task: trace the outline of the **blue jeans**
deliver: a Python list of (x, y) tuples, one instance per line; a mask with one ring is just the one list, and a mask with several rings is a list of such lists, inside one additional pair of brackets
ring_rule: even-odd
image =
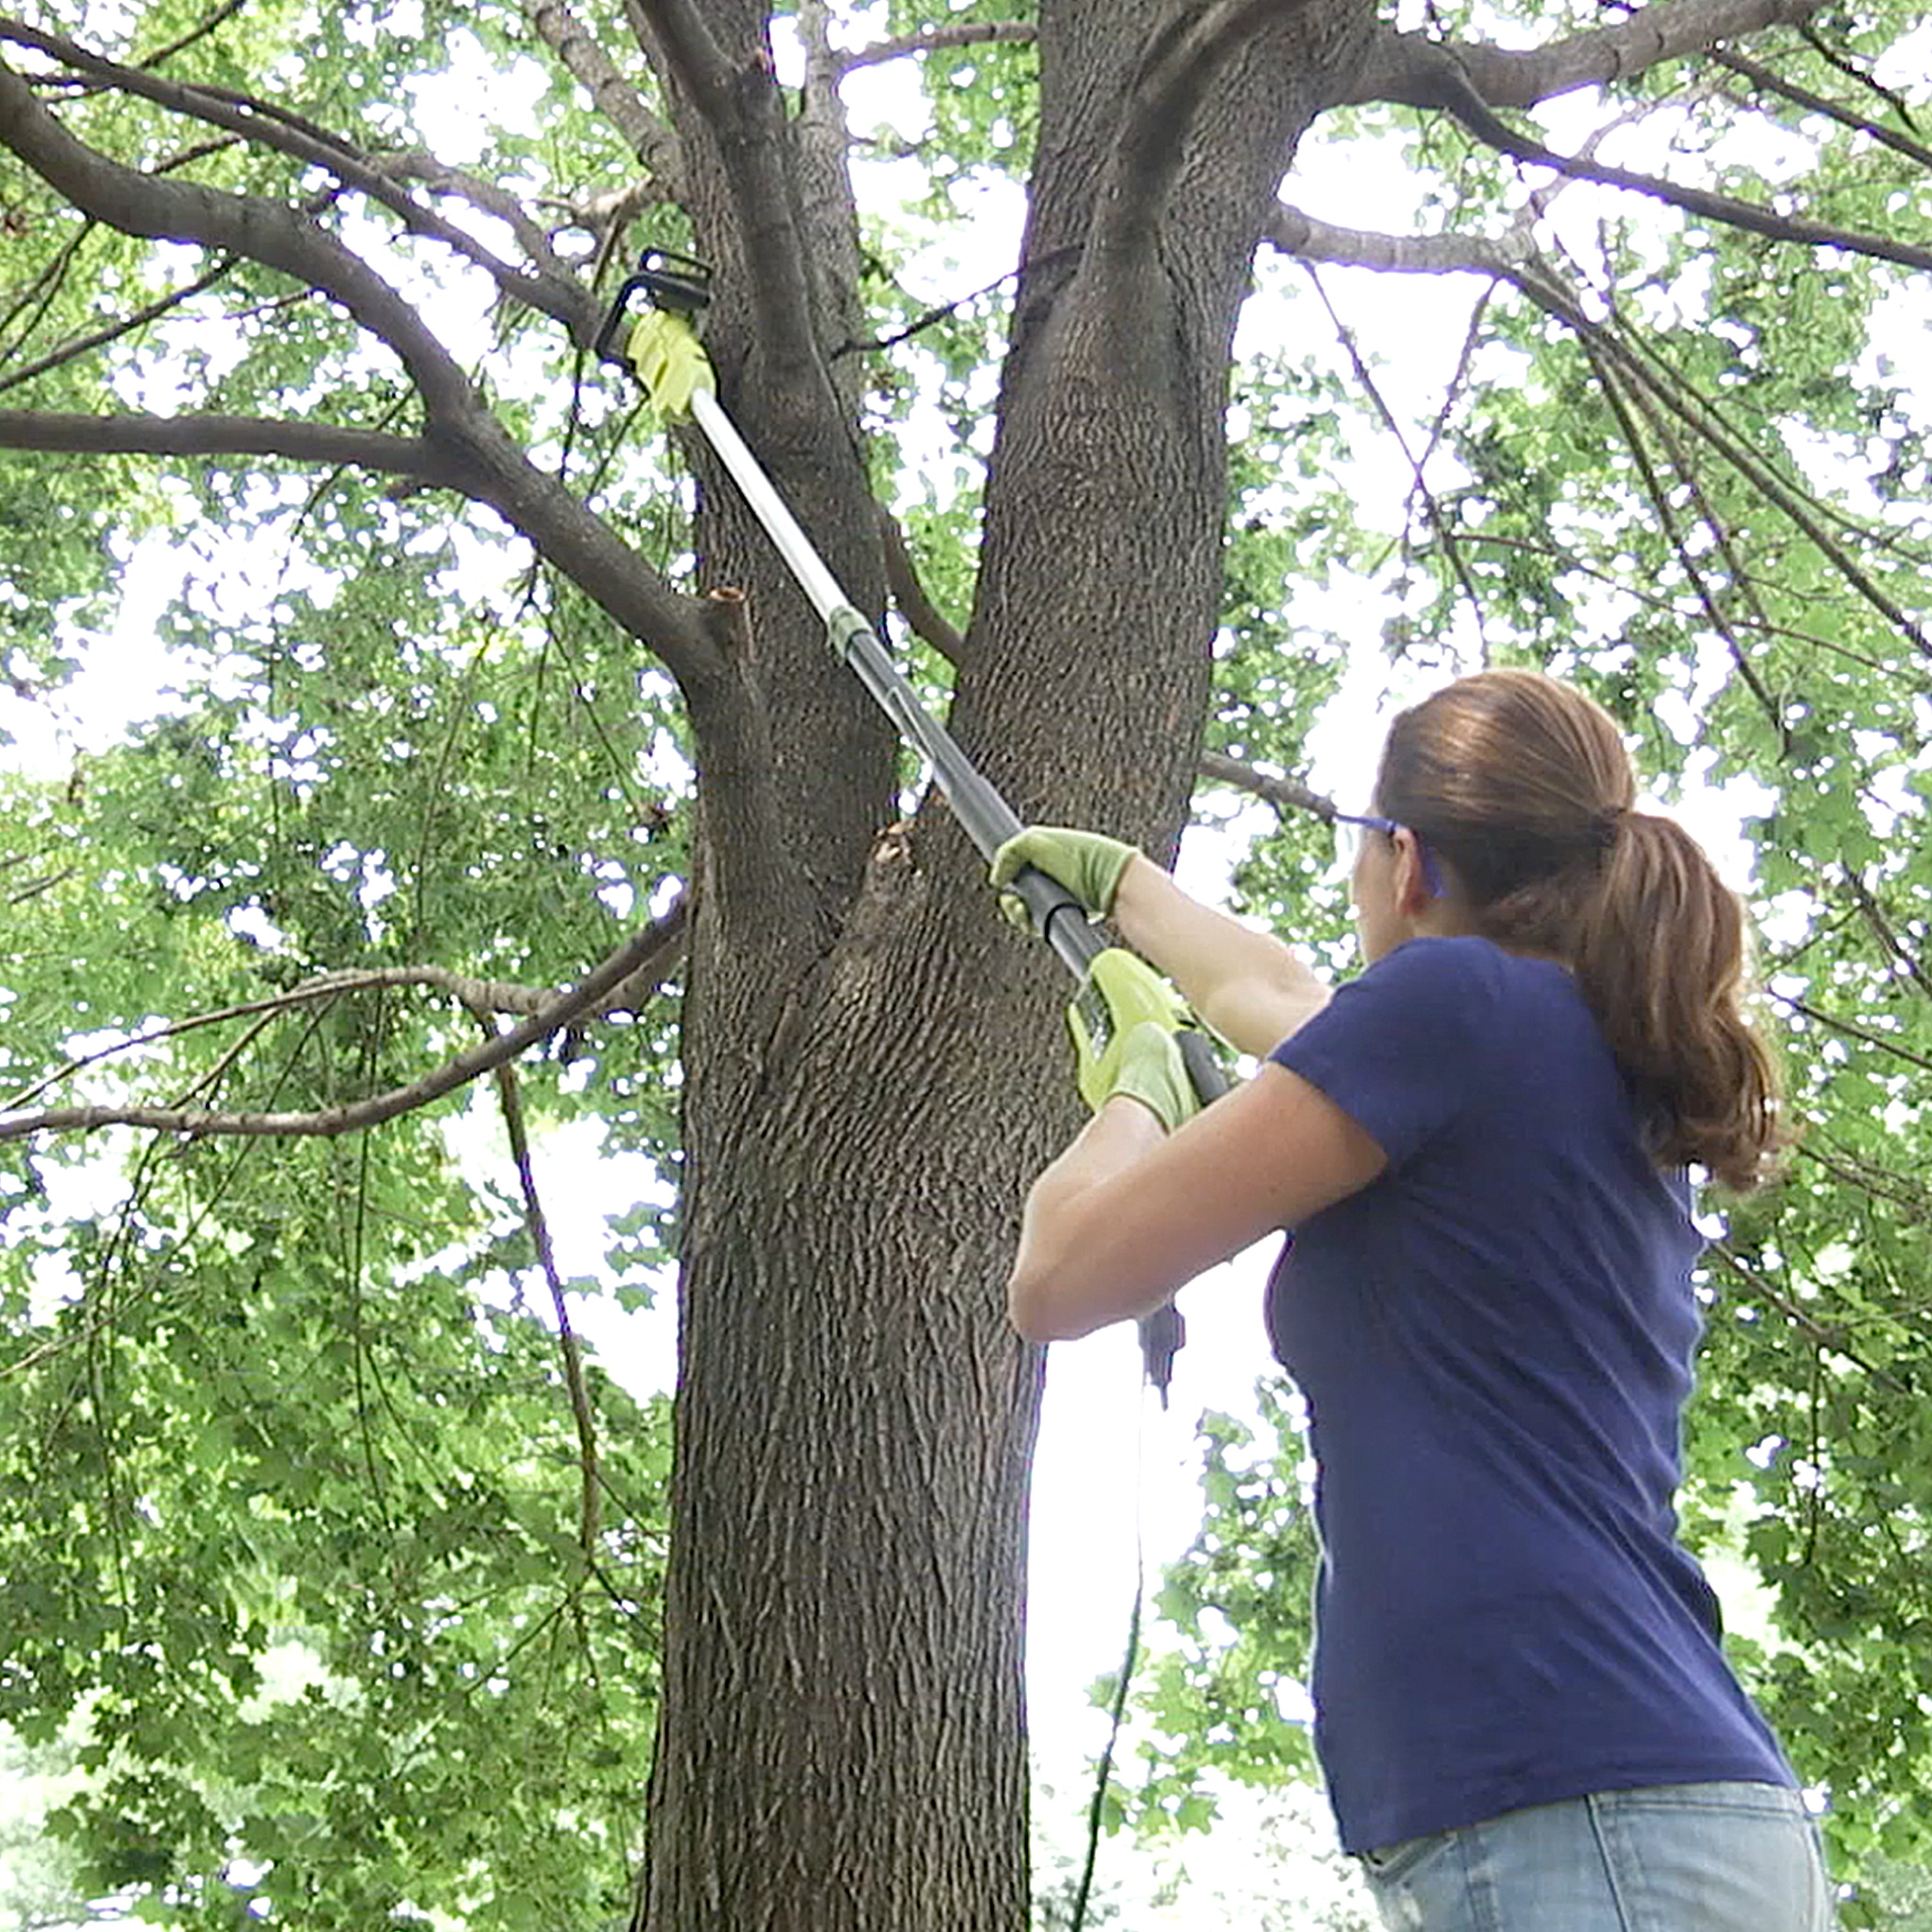
[(1834, 1919), (1816, 1831), (1797, 1792), (1756, 1783), (1708, 1783), (1612, 1792), (1511, 1812), (1472, 1826), (1366, 1852), (1360, 1862), (1389, 1932), (1828, 1932)]

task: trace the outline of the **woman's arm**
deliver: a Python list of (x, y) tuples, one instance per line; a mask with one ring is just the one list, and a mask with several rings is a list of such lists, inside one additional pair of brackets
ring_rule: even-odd
[(1252, 1080), (1216, 1101), (1168, 1137), (1148, 1108), (1130, 1097), (1111, 1099), (1076, 1141), (1042, 1173), (1030, 1192), (1008, 1292), (1010, 1319), (1022, 1334), (1036, 1341), (1069, 1339), (1157, 1308), (1189, 1280), (1275, 1230), (1294, 1223), (1369, 1184), (1386, 1165), (1380, 1145), (1337, 1106), (1300, 1076), (1270, 1063)]
[(1120, 875), (1110, 916), (1128, 945), (1174, 980), (1201, 1019), (1241, 1053), (1262, 1058), (1328, 1003), (1330, 989), (1286, 944), (1192, 898), (1143, 855), (1136, 854)]

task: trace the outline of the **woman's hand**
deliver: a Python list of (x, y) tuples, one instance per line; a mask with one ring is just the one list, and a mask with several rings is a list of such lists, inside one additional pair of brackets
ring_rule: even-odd
[(1145, 1020), (1132, 1027), (1120, 1040), (1108, 1085), (1099, 1104), (1120, 1096), (1137, 1101), (1154, 1115), (1165, 1132), (1169, 1133), (1200, 1111), (1201, 1103), (1186, 1070), (1174, 1029), (1155, 1022)]
[(1123, 841), (1072, 827), (1028, 827), (995, 853), (992, 876), (995, 886), (1006, 885), (1023, 865), (1033, 865), (1061, 884), (1092, 915), (1109, 917), (1126, 944), (1171, 979), (1206, 1026), (1241, 1053), (1261, 1059), (1328, 1002), (1329, 989), (1285, 944), (1192, 898), (1162, 870)]
[[(1006, 886), (1022, 868), (1030, 865), (1050, 877), (1070, 892), (1091, 916), (1103, 918), (1112, 914), (1121, 877), (1136, 853), (1133, 847), (1107, 836), (1072, 828), (1040, 825), (1027, 828), (999, 848), (991, 862), (991, 882), (996, 889)], [(1023, 907), (1018, 922), (1024, 922)]]

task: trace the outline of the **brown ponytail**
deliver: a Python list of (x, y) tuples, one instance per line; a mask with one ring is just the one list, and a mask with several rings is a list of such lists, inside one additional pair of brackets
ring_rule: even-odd
[(1470, 930), (1514, 950), (1547, 953), (1568, 964), (1652, 1123), (1652, 1150), (1663, 1165), (1700, 1164), (1727, 1188), (1745, 1192), (1764, 1180), (1782, 1141), (1774, 1063), (1745, 1014), (1745, 928), (1742, 909), (1694, 839), (1673, 820), (1634, 809), (1634, 776), (1612, 719), (1574, 688), (1532, 673), (1499, 670), (1461, 680), (1396, 718), (1389, 734), (1376, 792), (1378, 810), (1414, 830), (1445, 868)]

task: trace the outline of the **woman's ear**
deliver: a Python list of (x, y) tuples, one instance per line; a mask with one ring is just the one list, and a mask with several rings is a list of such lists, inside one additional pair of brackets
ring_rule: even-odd
[(1430, 868), (1420, 839), (1410, 827), (1399, 825), (1393, 835), (1396, 847), (1394, 883), (1396, 908), (1404, 918), (1418, 921), (1426, 915), (1438, 896), (1430, 886)]

